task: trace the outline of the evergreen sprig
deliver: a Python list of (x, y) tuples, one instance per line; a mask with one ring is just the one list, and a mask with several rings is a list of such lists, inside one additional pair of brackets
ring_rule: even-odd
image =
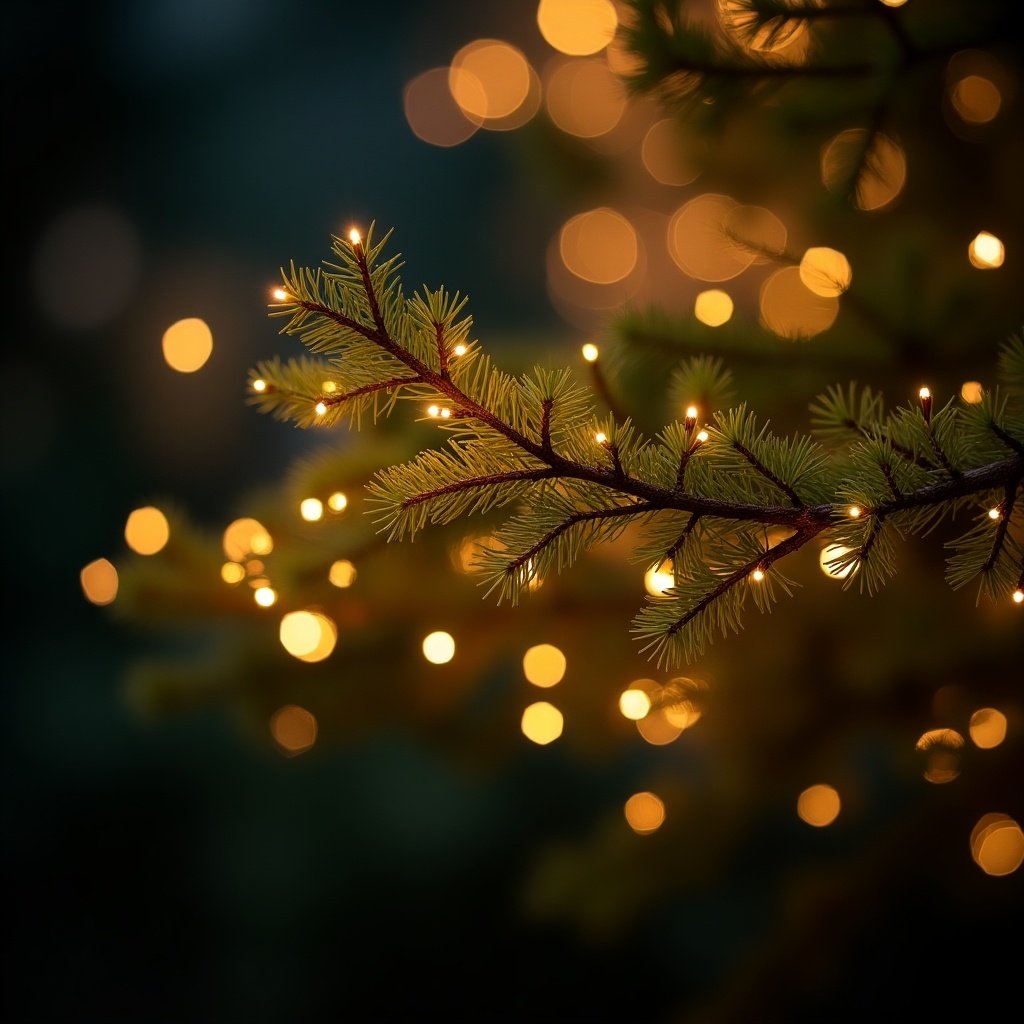
[[(955, 588), (979, 578), (981, 593), (1004, 598), (1024, 579), (1024, 417), (1021, 410), (1024, 346), (1014, 338), (1002, 349), (1001, 366), (1007, 384), (973, 406), (954, 399), (935, 412), (926, 388), (916, 404), (887, 411), (881, 396), (867, 389), (833, 387), (810, 407), (820, 443), (809, 436), (777, 437), (744, 406), (717, 412), (704, 424), (694, 408), (649, 440), (628, 419), (598, 418), (595, 396), (567, 370), (542, 370), (516, 378), (495, 368), (473, 339), (465, 298), (438, 288), (403, 297), (396, 257), (386, 258), (371, 226), (366, 238), (334, 239), (335, 262), (316, 270), (288, 268), (272, 311), (312, 354), (290, 362), (264, 361), (250, 378), (253, 400), (262, 409), (303, 426), (360, 425), (364, 415), (389, 416), (399, 399), (414, 400), (447, 436), (445, 445), (379, 471), (368, 489), (378, 523), (389, 539), (411, 538), (425, 527), (512, 505), (516, 509), (487, 544), (476, 564), (488, 592), (513, 603), (538, 579), (571, 566), (587, 548), (636, 528), (635, 555), (647, 565), (671, 564), (674, 584), (639, 610), (632, 631), (662, 667), (693, 660), (716, 636), (738, 631), (749, 604), (764, 612), (795, 586), (778, 564), (818, 537), (835, 546), (832, 569), (873, 594), (893, 574), (899, 540), (927, 532), (966, 505), (978, 511), (978, 521), (949, 544), (948, 579)], [(680, 369), (673, 379), (719, 394), (730, 384), (723, 366), (703, 357)]]

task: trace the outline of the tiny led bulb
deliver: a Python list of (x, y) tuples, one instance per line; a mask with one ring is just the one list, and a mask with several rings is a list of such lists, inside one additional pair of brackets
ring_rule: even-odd
[(264, 379), (260, 378), (254, 380), (251, 384), (253, 391), (261, 393), (266, 391), (267, 383)]
[(584, 360), (591, 363), (596, 362), (599, 356), (599, 351), (597, 346), (592, 343), (587, 343), (582, 346), (581, 352)]
[(1024, 603), (1024, 590), (1019, 588), (1013, 592), (1012, 599), (1016, 604), (1020, 604)]
[(602, 430), (594, 434), (595, 441), (599, 444), (605, 444), (607, 441), (607, 436)]
[(708, 441), (709, 435), (706, 430), (702, 430), (696, 435), (696, 440), (701, 443)]
[(993, 520), (997, 520), (1001, 518), (1001, 511), (998, 507), (994, 507), (988, 510), (988, 517)]
[(253, 594), (255, 602), (261, 607), (268, 608), (272, 606), (277, 600), (277, 594), (271, 587), (263, 586), (256, 589)]
[(454, 347), (453, 352), (454, 356), (461, 356), (465, 355), (468, 347), (464, 344), (460, 343)]
[(695, 422), (698, 416), (699, 412), (698, 408), (694, 405), (690, 405), (686, 410), (685, 416), (688, 421), (692, 420)]
[(764, 578), (765, 574), (763, 570), (758, 568), (753, 571), (752, 576), (755, 582), (761, 582)]
[(353, 246), (359, 246), (362, 240), (360, 233), (357, 229), (353, 227), (350, 230), (348, 235), (349, 239)]
[(283, 287), (278, 286), (273, 289), (271, 293), (273, 299), (277, 302), (283, 302), (287, 300), (288, 294)]
[(852, 518), (859, 518), (862, 514), (862, 509), (856, 505), (851, 505), (848, 510), (848, 515)]
[(440, 410), (439, 406), (435, 405), (430, 405), (427, 409), (428, 415), (433, 418), (437, 418), (440, 414)]
[(326, 414), (327, 408), (326, 404), (321, 400), (316, 403), (314, 410), (317, 415), (322, 417)]
[(440, 416), (445, 419), (450, 418), (452, 414), (452, 410), (448, 407), (443, 407), (440, 411)]
[(919, 391), (919, 398), (923, 401), (930, 399), (931, 397), (930, 389), (927, 387), (922, 387)]

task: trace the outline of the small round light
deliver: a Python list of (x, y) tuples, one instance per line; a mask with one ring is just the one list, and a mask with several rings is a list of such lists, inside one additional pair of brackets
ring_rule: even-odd
[(422, 642), (422, 651), (425, 658), (431, 663), (440, 665), (450, 662), (454, 656), (455, 650), (455, 642), (451, 634), (444, 631), (436, 631), (427, 635)]
[(599, 351), (597, 346), (592, 343), (587, 343), (582, 346), (581, 352), (584, 360), (591, 363), (596, 362), (599, 356)]

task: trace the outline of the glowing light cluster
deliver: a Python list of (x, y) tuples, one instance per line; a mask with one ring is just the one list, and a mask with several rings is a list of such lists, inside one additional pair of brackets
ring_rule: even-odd
[(648, 173), (661, 184), (679, 187), (691, 184), (700, 175), (700, 163), (684, 146), (678, 122), (669, 117), (656, 122), (647, 130), (641, 145), (641, 159)]
[(822, 572), (830, 578), (844, 580), (858, 571), (860, 567), (859, 562), (855, 560), (844, 565), (837, 564), (847, 557), (856, 553), (857, 549), (837, 544), (832, 544), (823, 548), (819, 556), (819, 562)]
[(977, 381), (965, 381), (961, 387), (961, 397), (967, 404), (979, 404), (983, 400), (984, 394), (984, 389), (982, 384)]
[(346, 559), (335, 560), (330, 567), (328, 577), (331, 584), (336, 587), (343, 589), (350, 587), (355, 581), (357, 576), (357, 572), (356, 568), (352, 562)]
[(565, 675), (567, 663), (564, 653), (556, 646), (546, 643), (531, 647), (525, 653), (522, 663), (524, 675), (528, 682), (539, 687), (551, 687), (560, 682)]
[(282, 618), (279, 631), (280, 642), (287, 652), (299, 660), (309, 663), (319, 662), (327, 658), (333, 651), (337, 642), (337, 631), (335, 623), (326, 615), (319, 611), (301, 610), (287, 613)]
[(760, 318), (762, 325), (781, 337), (793, 340), (808, 339), (830, 328), (838, 315), (839, 305), (838, 299), (817, 294), (805, 285), (800, 267), (785, 267), (774, 272), (763, 282), (760, 293)]
[(800, 279), (805, 286), (816, 295), (823, 297), (838, 297), (849, 287), (852, 280), (852, 271), (846, 256), (837, 250), (827, 247), (811, 247), (804, 253), (799, 266)]
[(650, 566), (644, 576), (644, 585), (648, 594), (653, 597), (663, 597), (675, 584), (673, 568), (670, 560)]
[(250, 554), (261, 556), (269, 555), (273, 549), (273, 542), (271, 536), (260, 522), (253, 518), (246, 517), (234, 520), (225, 530), (223, 536), (223, 550), (228, 559), (237, 562), (243, 562)]
[(333, 513), (338, 514), (345, 510), (348, 504), (347, 496), (342, 492), (338, 491), (331, 494), (327, 500), (327, 507)]
[(644, 718), (650, 711), (652, 706), (650, 697), (646, 691), (642, 689), (630, 687), (621, 693), (619, 699), (619, 710), (624, 717), (632, 721), (638, 721)]
[(153, 506), (148, 506), (131, 511), (126, 523), (124, 534), (128, 546), (137, 553), (143, 555), (153, 555), (160, 551), (168, 543), (170, 532), (168, 520), (161, 510)]
[(182, 373), (190, 373), (199, 370), (209, 359), (213, 349), (213, 338), (212, 333), (206, 322), (199, 318), (185, 318), (174, 323), (163, 333), (162, 344), (164, 359), (171, 368)]
[(314, 497), (308, 497), (301, 501), (299, 507), (300, 514), (302, 519), (308, 522), (315, 522), (322, 519), (324, 512), (324, 506), (322, 501)]
[(664, 822), (666, 814), (664, 802), (652, 792), (644, 791), (633, 795), (625, 802), (624, 813), (627, 822), (634, 832), (643, 835), (655, 832)]
[(950, 100), (959, 117), (966, 123), (974, 125), (986, 124), (997, 116), (1002, 105), (1002, 95), (997, 85), (988, 78), (974, 73), (959, 79), (953, 86), (950, 92)]

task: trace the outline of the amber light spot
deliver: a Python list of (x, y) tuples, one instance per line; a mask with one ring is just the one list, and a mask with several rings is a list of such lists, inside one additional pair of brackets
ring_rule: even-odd
[(808, 339), (828, 329), (834, 323), (839, 310), (839, 299), (816, 294), (804, 284), (799, 267), (786, 267), (776, 271), (763, 282), (760, 293), (760, 317), (762, 325), (781, 337), (793, 340), (803, 340)]
[(611, 71), (603, 60), (567, 60), (552, 72), (547, 82), (546, 105), (551, 120), (566, 133), (582, 138), (596, 138), (607, 134), (618, 125), (626, 109), (626, 91), (621, 79)]
[(997, 877), (1005, 876), (1014, 873), (1024, 860), (1024, 834), (1017, 822), (1008, 816), (999, 812), (993, 812), (983, 816), (977, 823), (971, 833), (970, 844), (973, 859), (986, 874)]
[(526, 738), (539, 745), (546, 745), (554, 741), (562, 734), (564, 722), (562, 713), (550, 703), (542, 701), (531, 704), (524, 710), (521, 720), (521, 731)]
[(427, 661), (438, 665), (450, 662), (455, 655), (455, 641), (451, 634), (444, 631), (434, 631), (426, 636), (422, 642), (422, 652)]
[(332, 563), (329, 570), (329, 581), (333, 586), (344, 589), (350, 587), (355, 581), (357, 576), (357, 572), (356, 568), (352, 562), (343, 558)]
[(618, 18), (615, 6), (608, 0), (540, 0), (537, 10), (537, 23), (543, 37), (554, 49), (569, 55), (587, 55), (597, 53), (613, 40), (618, 24)]
[(1005, 249), (1003, 243), (997, 236), (987, 231), (982, 231), (977, 234), (968, 247), (968, 254), (971, 265), (979, 269), (996, 269), (1003, 265), (1005, 258)]
[[(478, 130), (479, 120), (469, 119), (453, 97), (449, 84), (449, 67), (435, 67), (413, 78), (406, 86), (403, 95), (403, 103), (406, 119), (413, 133), (424, 142), (443, 148), (453, 147), (467, 140)], [(472, 79), (467, 73), (460, 81), (460, 91), (464, 98)], [(486, 104), (486, 96), (480, 83), (477, 103)]]
[(297, 705), (285, 705), (274, 712), (270, 720), (270, 730), (273, 740), (286, 755), (293, 756), (309, 750), (315, 743), (318, 731), (318, 724), (314, 714)]
[(644, 718), (651, 711), (651, 700), (649, 694), (642, 689), (631, 687), (620, 694), (618, 705), (621, 713), (627, 720), (636, 721)]
[(105, 558), (99, 558), (87, 564), (80, 572), (80, 584), (87, 600), (96, 605), (107, 605), (113, 602), (117, 596), (119, 581), (115, 566)]
[(680, 187), (690, 184), (700, 175), (700, 165), (684, 144), (679, 124), (675, 119), (667, 118), (656, 122), (648, 129), (641, 146), (641, 159), (648, 173), (661, 184)]
[(833, 192), (849, 186), (853, 170), (859, 166), (860, 170), (854, 189), (854, 202), (859, 209), (867, 211), (881, 209), (894, 201), (900, 195), (906, 180), (907, 168), (904, 150), (886, 134), (878, 133), (870, 139), (865, 128), (846, 129), (833, 138), (823, 151), (821, 161), (822, 182)]
[(152, 506), (137, 509), (130, 513), (125, 526), (125, 538), (129, 548), (142, 555), (152, 555), (158, 552), (168, 543), (170, 532), (168, 520), (161, 510)]
[(825, 827), (835, 821), (840, 811), (841, 805), (839, 794), (832, 786), (825, 784), (816, 784), (807, 788), (799, 795), (797, 803), (797, 813), (802, 820), (815, 827)]
[(213, 349), (213, 338), (211, 330), (203, 320), (198, 318), (186, 318), (173, 323), (164, 333), (162, 341), (162, 349), (165, 360), (172, 369), (182, 373), (189, 373), (197, 371), (208, 361)]
[(523, 673), (528, 682), (540, 687), (551, 687), (560, 682), (566, 673), (567, 661), (565, 655), (558, 647), (550, 644), (541, 644), (529, 648), (523, 658)]
[(1008, 723), (1007, 717), (1000, 711), (994, 708), (983, 708), (974, 712), (971, 716), (969, 724), (969, 735), (976, 746), (982, 749), (991, 749), (1000, 745), (1005, 739), (1007, 733)]
[(603, 207), (576, 215), (566, 222), (559, 235), (559, 249), (561, 257), (568, 270), (581, 279), (597, 284), (612, 284), (626, 278), (636, 266), (639, 253), (639, 241), (632, 224), (621, 214), (611, 208)]
[(285, 614), (281, 621), (279, 632), (280, 642), (287, 652), (297, 659), (312, 663), (322, 661), (332, 653), (337, 643), (337, 630), (333, 621), (327, 616), (320, 612), (309, 610), (302, 610)]
[(251, 554), (265, 556), (273, 551), (273, 542), (270, 535), (260, 522), (253, 518), (246, 517), (234, 520), (224, 531), (223, 540), (223, 550), (227, 558), (233, 561), (242, 562)]
[(478, 39), (464, 46), (455, 54), (449, 69), (448, 85), (452, 96), (465, 115), (471, 120), (488, 127), (515, 114), (530, 97), (532, 69), (522, 52), (512, 45), (498, 39)]
[(626, 802), (624, 808), (624, 814), (627, 822), (634, 832), (643, 835), (653, 833), (665, 822), (665, 806), (662, 800), (654, 794), (648, 791), (633, 794)]

